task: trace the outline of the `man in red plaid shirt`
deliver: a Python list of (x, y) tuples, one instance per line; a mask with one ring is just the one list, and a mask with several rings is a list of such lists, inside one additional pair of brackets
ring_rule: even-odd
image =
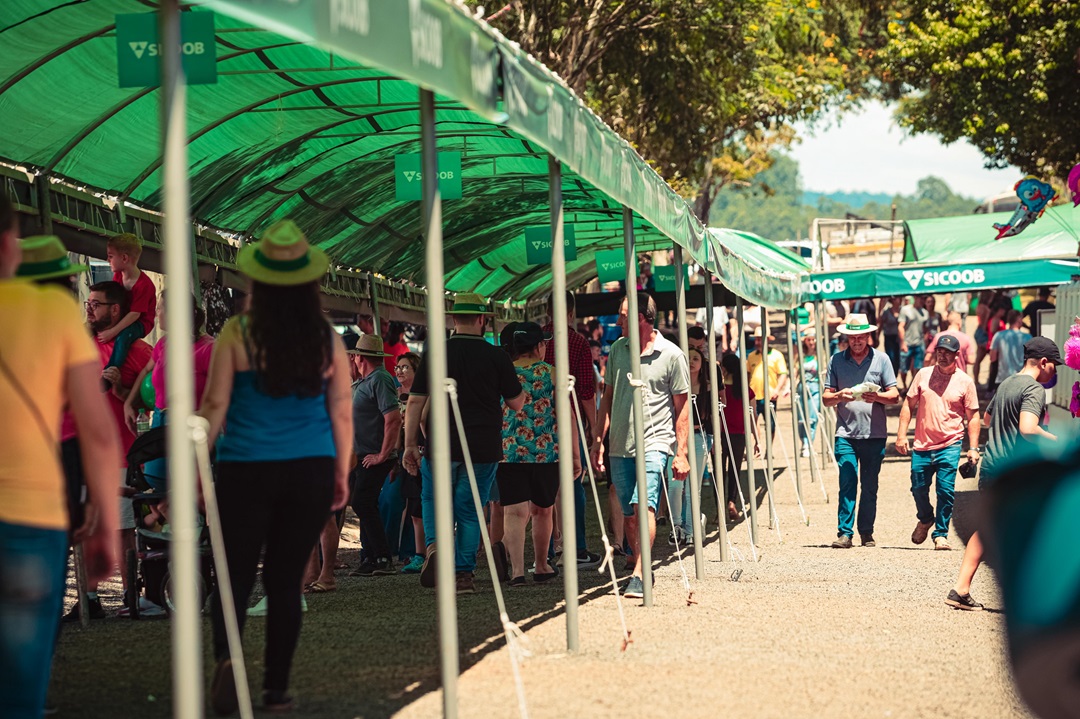
[[(566, 295), (567, 316), (566, 321), (569, 326), (568, 341), (570, 374), (575, 377), (575, 387), (579, 402), (576, 410), (582, 414), (586, 427), (586, 432), (590, 432), (596, 421), (596, 409), (595, 398), (596, 390), (591, 348), (587, 338), (575, 329), (575, 295), (567, 290)], [(582, 481), (584, 473), (575, 482), (575, 516), (577, 528), (577, 556), (579, 569), (593, 568), (599, 565), (601, 557), (588, 551), (585, 535), (585, 494)], [(545, 360), (548, 364), (555, 365), (555, 342), (548, 342)], [(554, 319), (553, 296), (548, 302), (548, 315)], [(546, 332), (554, 332), (553, 322), (542, 328)], [(590, 447), (581, 444), (582, 456), (586, 456)]]

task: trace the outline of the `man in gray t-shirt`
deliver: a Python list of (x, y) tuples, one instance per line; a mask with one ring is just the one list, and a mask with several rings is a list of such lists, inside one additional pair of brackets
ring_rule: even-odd
[[(655, 301), (647, 293), (638, 293), (639, 310), (637, 319), (642, 345), (640, 356), (644, 430), (642, 440), (647, 482), (647, 497), (650, 547), (655, 538), (655, 513), (659, 503), (660, 491), (670, 466), (676, 481), (684, 481), (688, 474), (687, 443), (689, 431), (689, 395), (690, 385), (688, 361), (680, 349), (654, 328), (656, 313)], [(639, 502), (636, 479), (636, 445), (633, 426), (633, 388), (628, 377), (631, 359), (628, 338), (628, 304), (625, 298), (620, 308), (619, 323), (624, 335), (612, 345), (607, 366), (606, 385), (591, 449), (592, 461), (598, 472), (603, 472), (603, 439), (609, 431), (610, 477), (623, 510), (626, 534), (636, 559), (634, 573), (624, 595), (641, 598), (643, 590), (636, 507)]]
[(912, 304), (905, 305), (900, 309), (898, 330), (900, 335), (900, 364), (898, 376), (903, 382), (905, 389), (908, 385), (908, 375), (909, 369), (912, 375), (922, 369), (925, 353), (925, 325), (930, 316), (924, 305), (924, 300), (922, 296), (915, 296)]
[[(1058, 347), (1052, 340), (1044, 337), (1034, 337), (1024, 347), (1024, 365), (1020, 371), (1003, 381), (986, 411), (983, 424), (989, 429), (985, 456), (979, 478), (979, 489), (989, 486), (1009, 463), (1023, 460), (1024, 455), (1032, 450), (1036, 440), (1057, 440), (1054, 435), (1044, 430), (1040, 425), (1045, 409), (1045, 390), (1041, 383), (1048, 383), (1055, 377), (1057, 366), (1063, 364)], [(984, 607), (970, 597), (970, 585), (983, 556), (983, 546), (978, 531), (972, 535), (967, 544), (957, 581), (945, 600), (947, 605), (964, 610), (978, 610)]]
[(394, 574), (392, 555), (384, 526), (378, 511), (378, 502), (384, 481), (396, 462), (397, 446), (402, 420), (395, 382), (384, 366), (383, 340), (376, 335), (370, 334), (361, 337), (356, 346), (350, 353), (353, 357), (360, 377), (353, 385), (354, 452), (359, 458), (351, 479), (351, 505), (360, 522), (362, 544), (365, 551), (357, 574), (366, 576)]

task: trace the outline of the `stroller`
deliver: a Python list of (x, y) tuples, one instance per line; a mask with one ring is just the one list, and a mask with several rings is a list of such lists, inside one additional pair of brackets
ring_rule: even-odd
[[(123, 569), (129, 590), (124, 599), (132, 619), (139, 619), (139, 597), (144, 589), (148, 600), (164, 608), (171, 614), (174, 608), (172, 584), (169, 567), (169, 549), (171, 534), (166, 531), (156, 531), (143, 525), (143, 519), (150, 514), (151, 508), (168, 498), (165, 492), (154, 492), (145, 472), (145, 464), (166, 457), (166, 428), (162, 426), (153, 428), (136, 438), (127, 455), (126, 491), (131, 493), (136, 518), (135, 549), (125, 552)], [(200, 606), (204, 605), (214, 582), (213, 565), (207, 528), (203, 525), (199, 538), (199, 565), (198, 586)]]

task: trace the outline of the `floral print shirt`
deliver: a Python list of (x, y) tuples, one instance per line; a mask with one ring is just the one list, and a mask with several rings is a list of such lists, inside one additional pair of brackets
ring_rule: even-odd
[(527, 366), (515, 365), (515, 370), (526, 396), (526, 402), (520, 410), (514, 411), (505, 406), (502, 429), (503, 463), (553, 463), (558, 461), (557, 436), (554, 401), (554, 381), (553, 366), (538, 360)]

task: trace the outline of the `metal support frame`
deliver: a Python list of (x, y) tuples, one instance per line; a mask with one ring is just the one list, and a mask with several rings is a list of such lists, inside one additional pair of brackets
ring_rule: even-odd
[[(789, 366), (789, 392), (791, 408), (792, 426), (792, 440), (794, 449), (792, 459), (795, 470), (795, 487), (800, 504), (803, 500), (801, 465), (800, 459), (801, 451), (801, 445), (799, 441), (797, 404), (795, 387), (790, 386), (795, 374)], [(788, 337), (788, 357), (793, 364), (796, 360), (794, 344), (798, 343), (797, 332), (797, 314), (794, 309), (787, 313)], [(801, 361), (799, 369), (801, 377)]]
[[(633, 384), (630, 388), (633, 393), (633, 416), (637, 494), (638, 498), (637, 513), (639, 528), (639, 560), (642, 566), (643, 604), (650, 608), (653, 603), (648, 497), (644, 442), (644, 417), (643, 386)], [(623, 206), (624, 254), (626, 270), (627, 322), (631, 374), (635, 383), (642, 380), (641, 362), (642, 337), (640, 332), (638, 299), (632, 209)]]
[[(806, 381), (803, 345), (800, 337), (796, 337), (795, 344), (797, 354), (799, 387), (799, 392), (801, 399), (804, 421), (807, 427), (808, 443), (810, 450), (810, 470), (812, 483), (820, 485), (826, 502), (828, 502), (828, 495), (821, 477), (812, 441), (809, 436), (809, 409), (810, 405), (809, 394)], [(819, 362), (818, 372), (819, 396), (821, 387), (821, 367)], [(819, 412), (819, 432), (821, 418)], [(796, 312), (796, 330), (798, 329)]]
[(568, 652), (579, 651), (577, 547), (577, 532), (585, 529), (576, 527), (575, 497), (572, 450), (576, 445), (573, 417), (578, 408), (572, 407), (570, 393), (569, 327), (567, 321), (565, 248), (564, 243), (564, 216), (562, 198), (561, 161), (549, 155), (549, 174), (552, 244), (552, 296), (556, 391), (555, 407), (558, 420), (557, 435), (559, 450), (559, 489), (564, 562), (563, 567), (567, 645)]
[(749, 376), (747, 370), (743, 299), (737, 296), (736, 309), (739, 336), (738, 340), (741, 376), (743, 383), (743, 396), (744, 426), (746, 434), (746, 455), (748, 479), (748, 498), (750, 506), (750, 529), (755, 542), (758, 542), (757, 505), (757, 496), (753, 449), (750, 441), (756, 433), (756, 428), (750, 403)]
[[(690, 419), (688, 431), (688, 456), (691, 503), (694, 531), (693, 539), (695, 574), (696, 579), (704, 578), (703, 533), (699, 519), (701, 515), (701, 484), (697, 477), (704, 472), (697, 465), (693, 420), (693, 404), (690, 408)], [(678, 243), (673, 243), (673, 262), (675, 278), (676, 314), (678, 325), (679, 345), (689, 364), (689, 354), (688, 335), (686, 323), (686, 295), (684, 279), (686, 275), (683, 263), (682, 248)], [(721, 533), (726, 532), (726, 523), (721, 512)], [(711, 377), (712, 386), (716, 386), (716, 377)], [(688, 396), (688, 402), (693, 402), (693, 396), (691, 392)]]
[[(825, 377), (827, 383), (828, 363), (830, 354), (830, 337), (827, 330), (828, 326), (824, 301), (818, 301), (816, 308), (816, 323), (818, 327), (817, 332), (819, 339), (818, 345), (819, 377), (824, 371)], [(822, 400), (819, 404), (819, 427), (821, 439), (821, 464), (823, 468), (826, 463), (835, 463), (835, 459), (828, 446), (828, 439), (834, 436), (834, 426), (830, 408), (825, 407)]]
[(768, 339), (770, 330), (767, 309), (763, 306), (758, 306), (761, 314), (761, 324), (760, 328), (761, 340), (760, 350), (762, 357), (761, 364), (763, 375), (763, 391), (761, 399), (764, 410), (766, 480), (769, 508), (769, 529), (773, 528), (774, 520), (777, 516), (773, 487), (774, 467), (774, 460), (772, 448), (773, 420), (769, 378), (769, 346)]
[(175, 602), (171, 625), (172, 645), (173, 715), (179, 719), (198, 719), (203, 713), (202, 629), (198, 596), (199, 580), (196, 517), (196, 483), (194, 449), (189, 437), (188, 419), (194, 412), (193, 325), (191, 294), (191, 249), (186, 124), (186, 83), (181, 63), (180, 0), (165, 0), (160, 7), (159, 30), (162, 46), (161, 122), (163, 139), (165, 266), (166, 276), (179, 283), (167, 294), (166, 303), (172, 338), (167, 347), (167, 396), (170, 418), (166, 428), (171, 527), (173, 532), (169, 555)]
[(439, 623), (440, 663), (443, 694), (443, 717), (453, 719), (457, 716), (457, 685), (459, 669), (454, 550), (453, 498), (450, 477), (450, 427), (446, 420), (450, 415), (449, 398), (444, 389), (447, 372), (445, 307), (441, 299), (444, 295), (441, 197), (437, 183), (437, 170), (434, 93), (422, 88), (419, 93), (421, 119), (422, 185), (422, 218), (426, 238), (425, 258), (428, 299), (427, 313), (429, 333), (425, 360), (429, 373), (429, 414), (435, 419), (429, 423), (431, 449), (426, 460), (431, 463), (434, 486), (436, 535), (442, 543), (442, 550), (436, 553), (436, 589)]
[[(712, 480), (717, 488), (721, 486), (723, 474), (723, 442), (719, 440), (723, 435), (719, 407), (719, 383), (717, 373), (717, 358), (709, 356), (709, 379), (712, 390), (712, 400), (709, 408), (714, 433), (713, 452), (714, 475)], [(714, 354), (716, 345), (716, 330), (714, 318), (712, 273), (706, 272), (705, 299), (707, 310), (707, 346)], [(727, 507), (718, 500), (718, 521), (721, 561), (725, 562), (730, 561), (730, 550), (727, 526)], [(726, 497), (726, 491), (717, 495)]]

